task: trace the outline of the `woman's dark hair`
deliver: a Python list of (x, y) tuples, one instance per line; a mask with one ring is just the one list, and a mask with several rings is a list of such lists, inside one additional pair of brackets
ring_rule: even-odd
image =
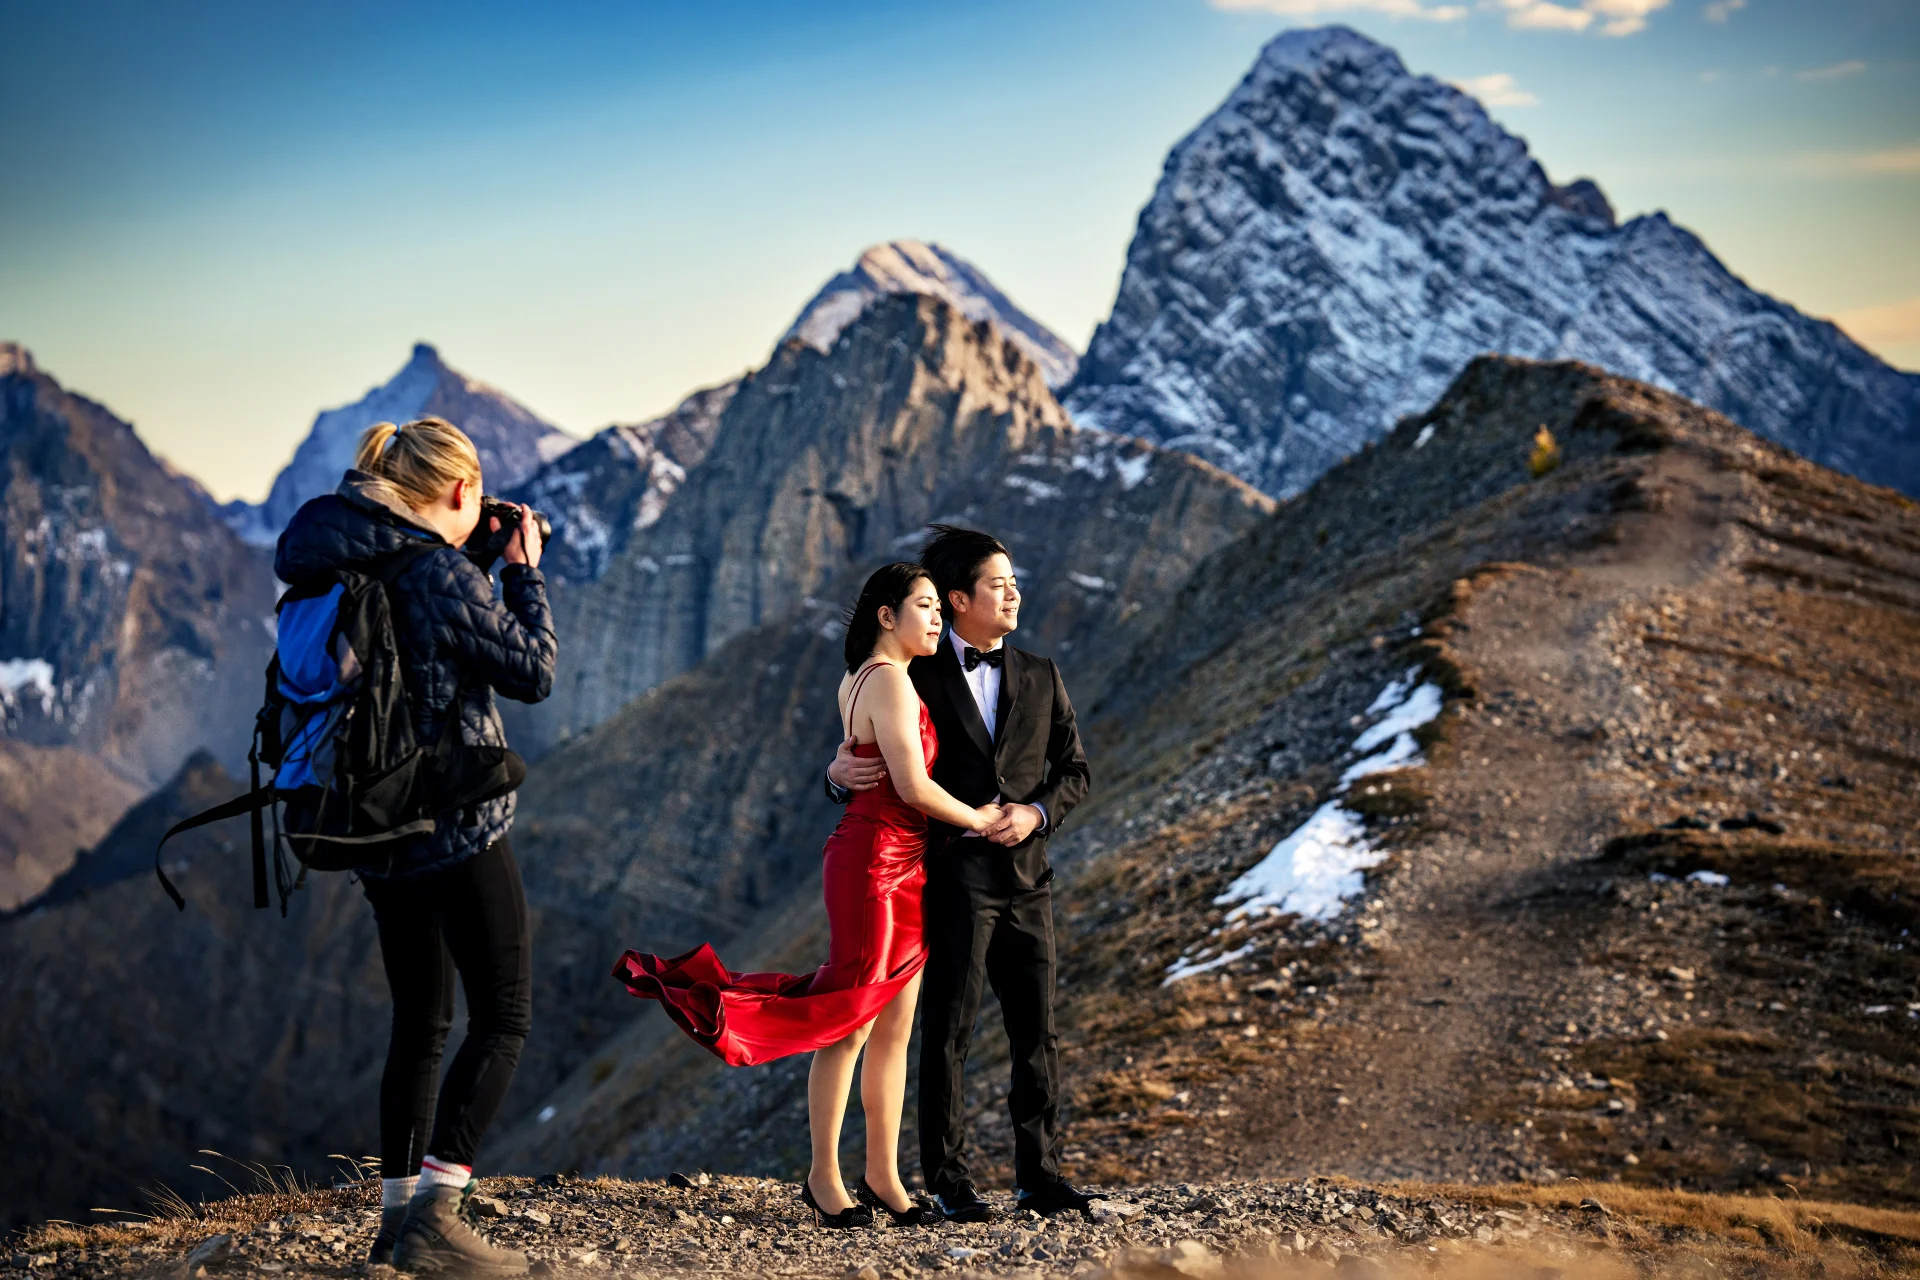
[(878, 612), (884, 606), (897, 612), (911, 593), (915, 581), (931, 578), (928, 570), (918, 564), (907, 562), (894, 562), (881, 567), (868, 578), (856, 602), (844, 616), (846, 626), (845, 659), (848, 673), (855, 672), (873, 653), (881, 631)]
[(945, 524), (928, 525), (934, 535), (922, 549), (920, 563), (938, 591), (943, 608), (950, 607), (950, 592), (956, 590), (969, 597), (973, 594), (981, 565), (994, 554), (1011, 555), (999, 540), (986, 533)]

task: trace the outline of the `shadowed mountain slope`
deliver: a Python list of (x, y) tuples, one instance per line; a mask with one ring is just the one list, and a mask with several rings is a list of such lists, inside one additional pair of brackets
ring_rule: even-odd
[(191, 1171), (201, 1149), (318, 1172), (331, 1152), (377, 1151), (377, 1089), (390, 1013), (370, 912), (347, 876), (319, 875), (294, 899), (291, 919), (253, 909), (244, 821), (190, 832), (168, 845), (169, 873), (189, 902), (179, 913), (151, 878), (154, 842), (166, 825), (237, 794), (238, 785), (208, 757), (198, 755), (167, 786), (134, 807), (47, 898), (51, 905), (0, 920), (0, 1026), (6, 1029), (8, 1069), (0, 1074), (0, 1118), (13, 1156), (0, 1167), (0, 1201), (10, 1226), (51, 1215), (84, 1221), (91, 1206), (146, 1210), (140, 1192), (165, 1185), (192, 1197), (224, 1191), (218, 1179)]

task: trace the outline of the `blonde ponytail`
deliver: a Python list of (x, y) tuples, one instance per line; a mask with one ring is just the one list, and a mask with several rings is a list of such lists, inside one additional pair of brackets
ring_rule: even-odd
[(457, 479), (477, 485), (481, 482), (481, 467), (476, 448), (466, 434), (441, 418), (428, 417), (397, 426), (389, 421), (373, 424), (362, 433), (356, 451), (354, 468), (385, 482), (405, 504), (418, 509), (430, 505)]

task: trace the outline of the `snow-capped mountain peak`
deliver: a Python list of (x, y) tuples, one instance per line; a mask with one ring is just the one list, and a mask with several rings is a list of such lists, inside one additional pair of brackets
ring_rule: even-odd
[(823, 352), (830, 351), (843, 330), (876, 298), (891, 294), (918, 294), (939, 298), (974, 320), (989, 320), (1038, 363), (1049, 386), (1058, 388), (1072, 379), (1079, 358), (1065, 342), (1014, 304), (981, 270), (944, 247), (913, 240), (895, 240), (865, 249), (852, 269), (835, 276), (812, 298), (781, 340), (797, 338)]
[(1920, 377), (1891, 369), (1836, 330), (1744, 285), (1695, 237), (1657, 213), (1618, 226), (1603, 192), (1589, 179), (1554, 186), (1521, 139), (1500, 128), (1472, 96), (1438, 79), (1410, 73), (1393, 50), (1343, 27), (1283, 32), (1216, 111), (1174, 147), (1136, 229), (1112, 315), (1098, 330), (1064, 399), (1078, 421), (1194, 451), (1279, 497), (1299, 492), (1335, 462), (1434, 400), (1471, 358), (1484, 352), (1582, 360), (1683, 393), (1818, 461), (1878, 482), (1920, 492)]

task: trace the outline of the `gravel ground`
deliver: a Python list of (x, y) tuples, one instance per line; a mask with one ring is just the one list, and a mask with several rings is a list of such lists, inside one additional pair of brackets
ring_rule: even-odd
[[(844, 1232), (815, 1227), (798, 1201), (796, 1183), (698, 1174), (666, 1182), (553, 1177), (485, 1179), (474, 1203), (477, 1220), (495, 1243), (526, 1250), (538, 1275), (656, 1276), (693, 1274), (894, 1278), (940, 1273), (956, 1276), (1055, 1275), (1168, 1271), (1203, 1277), (1234, 1261), (1295, 1261), (1365, 1268), (1394, 1256), (1428, 1258), (1525, 1244), (1527, 1254), (1572, 1257), (1605, 1217), (1599, 1209), (1565, 1213), (1519, 1212), (1426, 1195), (1401, 1195), (1336, 1180), (1129, 1187), (1087, 1214), (1046, 1218), (1012, 1209), (1010, 1194), (989, 1195), (1004, 1212), (997, 1223), (898, 1229), (883, 1226)], [(60, 1244), (12, 1254), (10, 1266), (38, 1277), (175, 1276), (339, 1276), (367, 1273), (363, 1257), (379, 1219), (369, 1191), (316, 1194), (316, 1211), (289, 1213), (208, 1237), (165, 1220), (146, 1227), (94, 1228)]]

